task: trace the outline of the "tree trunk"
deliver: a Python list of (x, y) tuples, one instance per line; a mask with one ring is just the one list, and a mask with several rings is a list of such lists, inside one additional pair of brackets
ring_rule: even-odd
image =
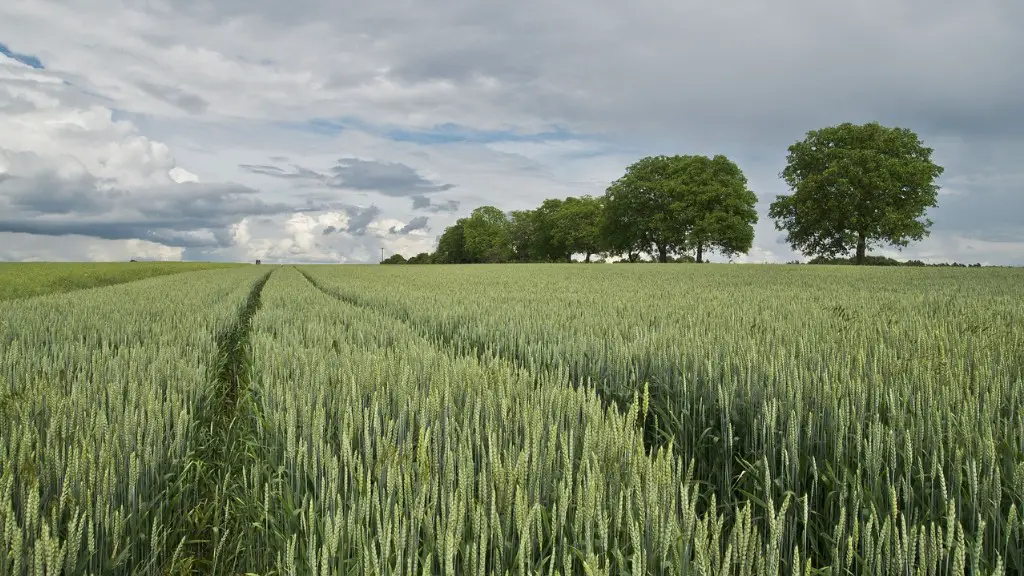
[(866, 239), (864, 233), (858, 233), (858, 239), (856, 251), (855, 265), (862, 265), (864, 262), (866, 254)]
[(585, 261), (586, 263), (590, 263), (591, 259), (591, 253), (587, 251)]
[(636, 262), (639, 257), (639, 254), (633, 252), (629, 252), (628, 254), (628, 258), (629, 262), (633, 263)]
[(698, 241), (696, 248), (696, 263), (703, 263), (703, 244)]
[(658, 255), (658, 259), (660, 263), (667, 263), (667, 248), (663, 245), (657, 245)]

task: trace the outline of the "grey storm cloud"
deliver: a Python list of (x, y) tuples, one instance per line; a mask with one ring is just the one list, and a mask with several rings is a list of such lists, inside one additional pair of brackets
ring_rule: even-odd
[(412, 219), (406, 224), (400, 228), (391, 227), (389, 231), (391, 234), (404, 235), (417, 230), (423, 230), (427, 229), (428, 222), (428, 218), (424, 216), (420, 216)]
[(435, 184), (423, 178), (412, 168), (402, 163), (371, 161), (352, 158), (342, 158), (331, 170), (335, 186), (359, 190), (377, 191), (385, 195), (398, 197), (444, 191), (454, 188), (453, 184)]
[(381, 212), (380, 208), (374, 205), (364, 208), (353, 207), (346, 209), (349, 219), (346, 227), (346, 231), (354, 235), (361, 235), (365, 233), (368, 226)]
[(191, 114), (201, 114), (207, 110), (209, 102), (197, 95), (185, 91), (176, 87), (163, 85), (147, 82), (140, 82), (136, 85), (146, 93), (158, 99), (173, 105)]
[[(944, 0), (924, 4), (913, 0), (869, 0), (835, 7), (788, 0), (768, 4), (748, 2), (725, 9), (713, 3), (700, 4), (642, 0), (626, 4), (612, 0), (567, 0), (554, 12), (544, 0), (479, 5), (403, 6), (399, 13), (388, 2), (341, 7), (318, 0), (301, 0), (284, 4), (266, 0), (222, 0), (212, 12), (225, 20), (243, 14), (259, 14), (282, 27), (328, 22), (337, 37), (336, 51), (351, 50), (373, 64), (361, 76), (346, 67), (333, 72), (334, 86), (359, 86), (386, 68), (388, 81), (401, 88), (444, 81), (454, 88), (445, 101), (422, 99), (466, 117), (489, 105), (504, 122), (527, 118), (545, 123), (647, 140), (728, 144), (741, 135), (763, 140), (800, 134), (822, 122), (900, 118), (951, 129), (966, 119), (972, 126), (990, 110), (1019, 130), (1023, 114), (1015, 113), (1024, 98), (1024, 69), (1009, 64), (1006, 55), (1024, 53), (1024, 36), (1018, 33), (1024, 7), (1018, 0), (992, 0), (981, 5)], [(347, 43), (372, 29), (373, 45)], [(948, 41), (953, 30), (959, 41)]]
[(424, 178), (412, 167), (396, 162), (387, 162), (349, 158), (342, 158), (326, 172), (320, 172), (294, 164), (289, 171), (277, 166), (258, 164), (239, 164), (240, 168), (250, 173), (284, 179), (314, 182), (327, 187), (363, 191), (373, 191), (391, 197), (419, 196), (453, 189), (455, 184), (436, 184)]
[(258, 175), (268, 176), (282, 179), (316, 181), (328, 185), (328, 179), (326, 175), (297, 165), (293, 166), (291, 171), (287, 171), (279, 167), (271, 165), (263, 165), (241, 164), (238, 166), (247, 172)]
[(174, 226), (180, 226), (180, 222), (164, 222), (144, 220), (140, 221), (101, 221), (93, 222), (0, 220), (0, 232), (8, 232), (50, 236), (80, 235), (109, 240), (123, 240), (138, 239), (151, 241), (174, 247), (200, 247), (211, 248), (229, 245), (214, 232), (203, 230), (178, 230)]
[(230, 226), (245, 217), (277, 214), (323, 208), (306, 206), (299, 208), (281, 203), (269, 203), (259, 198), (256, 190), (236, 184), (187, 183), (158, 186), (132, 191), (111, 187), (101, 180), (88, 175), (67, 179), (48, 171), (38, 171), (28, 175), (7, 175), (0, 183), (0, 231), (52, 236), (81, 235), (110, 240), (142, 239), (178, 247), (210, 247), (231, 245)]
[(430, 198), (426, 196), (422, 195), (412, 196), (412, 206), (414, 210), (430, 208), (432, 202)]
[(346, 232), (354, 236), (361, 236), (365, 234), (369, 225), (373, 222), (375, 218), (381, 214), (381, 209), (375, 205), (364, 207), (341, 204), (332, 206), (341, 209), (348, 217), (347, 225), (341, 229), (332, 225), (325, 227), (321, 233), (325, 236), (338, 232)]
[(453, 213), (457, 211), (460, 205), (459, 201), (450, 199), (436, 204), (431, 198), (423, 195), (417, 195), (412, 197), (412, 206), (413, 210), (429, 211), (435, 213)]
[(0, 180), (0, 201), (5, 200), (10, 207), (12, 214), (21, 213), (28, 216), (45, 215), (87, 215), (98, 214), (113, 208), (117, 200), (123, 196), (125, 192), (118, 190), (105, 190), (98, 187), (99, 181), (90, 175), (80, 175), (69, 179), (63, 178), (52, 172), (43, 172), (30, 178), (10, 176)]

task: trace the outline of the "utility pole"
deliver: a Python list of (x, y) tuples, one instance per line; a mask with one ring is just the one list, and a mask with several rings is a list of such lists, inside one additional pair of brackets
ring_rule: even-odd
[(381, 247), (381, 257), (380, 262), (383, 263), (384, 259), (384, 247)]

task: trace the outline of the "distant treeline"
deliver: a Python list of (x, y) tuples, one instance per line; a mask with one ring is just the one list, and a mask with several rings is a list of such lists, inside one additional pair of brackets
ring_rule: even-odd
[(406, 261), (401, 255), (393, 255), (384, 263), (460, 263), (569, 262), (577, 253), (587, 263), (595, 256), (621, 255), (630, 262), (640, 261), (643, 254), (653, 255), (659, 262), (686, 260), (701, 262), (710, 249), (723, 254), (745, 253), (752, 245), (757, 214), (755, 208), (757, 197), (747, 186), (747, 180), (737, 165), (723, 155), (711, 157), (699, 156), (647, 157), (630, 166), (625, 176), (613, 183), (602, 197), (587, 196), (545, 200), (538, 208), (506, 213), (494, 206), (482, 206), (444, 230), (435, 253), (422, 253)]
[[(407, 259), (400, 254), (395, 254), (382, 261), (381, 264), (441, 264), (446, 262), (436, 261), (436, 253), (431, 253), (423, 252)], [(641, 256), (633, 261), (626, 259), (616, 260), (610, 261), (613, 263), (637, 264), (648, 263), (659, 263), (658, 259)], [(696, 263), (695, 257), (688, 255), (677, 256), (670, 256), (666, 259), (666, 263)], [(563, 262), (584, 263), (607, 263), (604, 257), (600, 257), (587, 260), (580, 261), (572, 260)], [(514, 260), (507, 263), (534, 263), (553, 262), (555, 261), (549, 261)], [(704, 259), (701, 263), (710, 263), (710, 260)]]
[[(902, 261), (887, 257), (881, 256), (873, 256), (869, 255), (864, 258), (863, 265), (878, 266), (928, 267), (982, 267), (981, 263), (969, 264), (964, 264), (956, 262), (950, 263), (926, 263), (920, 260), (914, 260)], [(848, 265), (856, 264), (855, 258), (833, 258), (815, 257), (807, 262), (807, 264)], [(787, 264), (802, 264), (798, 261), (794, 261)]]
[[(482, 206), (443, 231), (435, 253), (422, 253), (408, 260), (396, 254), (383, 263), (459, 263), (568, 262), (578, 253), (588, 263), (596, 255), (638, 262), (646, 255), (662, 263), (691, 260), (700, 264), (710, 250), (727, 257), (748, 252), (753, 244), (757, 197), (738, 165), (725, 156), (645, 156), (636, 162), (599, 197), (584, 196), (545, 200), (538, 208), (507, 213), (494, 206)], [(852, 252), (854, 264), (895, 265), (866, 255), (869, 249), (886, 244), (903, 247), (928, 235), (932, 222), (926, 216), (926, 209), (937, 206), (937, 179), (944, 169), (931, 161), (931, 150), (909, 129), (884, 127), (875, 122), (862, 125), (846, 123), (809, 132), (804, 140), (791, 145), (782, 177), (792, 193), (777, 196), (768, 213), (794, 250), (820, 259), (817, 263), (843, 263)]]
[[(862, 265), (875, 266), (916, 267), (945, 267), (978, 268), (983, 267), (982, 263), (966, 264), (956, 262), (926, 263), (920, 260), (914, 260), (902, 261), (883, 256), (866, 255)], [(443, 263), (435, 261), (435, 254), (423, 252), (406, 260), (401, 254), (396, 254), (383, 261), (382, 264), (426, 264)], [(786, 262), (787, 265), (856, 265), (856, 258), (832, 258), (816, 257), (805, 263), (797, 260)], [(696, 263), (695, 257), (684, 255), (679, 257), (669, 257), (667, 263)], [(632, 261), (625, 259), (613, 261), (615, 263), (658, 263), (657, 259), (641, 257)], [(591, 260), (591, 263), (602, 263), (606, 261), (602, 258), (595, 260)], [(705, 259), (704, 263), (710, 262)]]

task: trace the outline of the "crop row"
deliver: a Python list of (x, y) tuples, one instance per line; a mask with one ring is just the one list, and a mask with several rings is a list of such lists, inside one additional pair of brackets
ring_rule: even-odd
[[(442, 270), (309, 267), (266, 270), (250, 267), (195, 273), (0, 305), (0, 574), (620, 574), (1006, 574), (1024, 570), (1024, 441), (1021, 322), (1024, 314), (1012, 277), (992, 272), (980, 281), (949, 273), (892, 276), (876, 271), (780, 272), (726, 268), (621, 271), (615, 267), (451, 267)], [(870, 290), (849, 283), (870, 280)]]
[(229, 332), (261, 272), (248, 267), (150, 279), (106, 288), (0, 303), (0, 574), (158, 574), (172, 566), (187, 567), (200, 548), (194, 541), (198, 514), (205, 508), (197, 477), (204, 466), (198, 438), (218, 410), (213, 389), (221, 355), (219, 335)]
[[(918, 563), (942, 565), (960, 524), (972, 564), (988, 569), (1024, 570), (1024, 534), (1019, 516), (1024, 499), (1024, 307), (1018, 276), (1003, 271), (969, 276), (956, 271), (918, 271), (740, 268), (681, 269), (533, 266), (509, 267), (450, 267), (441, 275), (428, 269), (342, 271), (312, 266), (301, 269), (320, 287), (346, 301), (400, 321), (431, 342), (474, 357), (499, 357), (528, 373), (561, 372), (565, 376), (551, 385), (591, 384), (604, 400), (623, 409), (635, 394), (649, 388), (651, 418), (645, 423), (647, 447), (668, 446), (686, 462), (692, 459), (702, 506), (718, 503), (726, 530), (739, 522), (745, 505), (798, 498), (800, 521), (787, 524), (779, 538), (785, 566), (794, 564), (797, 545), (815, 567), (832, 566), (867, 574), (881, 550), (907, 569)], [(762, 480), (765, 474), (773, 480), (766, 494)], [(765, 527), (771, 518), (760, 514), (758, 522)]]

